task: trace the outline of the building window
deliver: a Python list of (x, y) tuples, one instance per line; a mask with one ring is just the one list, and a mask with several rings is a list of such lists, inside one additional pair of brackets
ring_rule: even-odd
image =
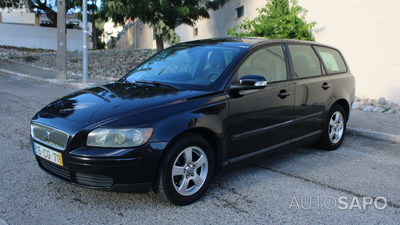
[(240, 17), (244, 16), (244, 6), (239, 6), (241, 7), (236, 8), (236, 18), (240, 18)]
[(193, 31), (193, 36), (197, 36), (198, 34), (198, 27), (195, 27)]

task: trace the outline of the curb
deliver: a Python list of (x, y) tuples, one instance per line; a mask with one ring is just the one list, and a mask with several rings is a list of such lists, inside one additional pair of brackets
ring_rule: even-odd
[[(36, 65), (25, 64), (20, 62), (12, 61), (9, 62), (16, 63), (22, 65), (27, 65), (37, 68), (49, 71), (55, 71), (52, 68), (36, 66)], [(102, 76), (96, 78), (108, 81), (115, 81), (119, 79), (119, 78), (104, 77)], [(78, 76), (82, 77), (83, 75), (84, 74), (73, 73), (73, 72), (68, 75), (71, 75)], [(10, 61), (8, 60), (7, 60), (5, 61)]]
[(396, 143), (396, 144), (400, 144), (400, 136), (396, 135), (389, 134), (371, 131), (370, 131), (359, 129), (348, 127), (347, 128), (346, 133), (352, 134), (353, 135), (360, 136), (373, 139), (379, 140)]
[[(51, 68), (45, 67), (41, 67), (36, 65), (26, 64), (21, 62), (9, 60), (2, 58), (0, 58), (0, 60), (2, 60), (13, 63), (22, 65), (26, 65), (34, 67), (40, 69), (50, 71), (55, 71)], [(112, 82), (117, 80), (120, 78), (118, 77), (114, 78), (110, 77), (100, 76), (95, 78), (99, 79), (104, 80), (108, 82)], [(83, 74), (73, 73), (73, 72), (68, 75), (81, 76), (82, 78)], [(1, 72), (5, 72), (5, 69), (4, 71)], [(129, 71), (128, 69), (127, 71)]]
[(46, 79), (38, 77), (28, 75), (11, 71), (2, 69), (0, 69), (0, 72), (8, 73), (9, 74), (16, 75), (23, 78), (31, 79), (39, 81), (46, 82), (56, 85), (74, 88), (78, 88), (81, 89), (86, 88), (97, 84), (94, 83), (79, 83), (75, 82), (78, 80), (74, 79), (63, 80), (53, 79)]

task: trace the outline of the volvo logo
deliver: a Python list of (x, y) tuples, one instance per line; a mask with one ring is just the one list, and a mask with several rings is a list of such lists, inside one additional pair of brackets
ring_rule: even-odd
[(55, 130), (51, 131), (46, 131), (44, 136), (43, 140), (48, 141), (49, 141), (50, 137), (50, 136), (54, 131)]

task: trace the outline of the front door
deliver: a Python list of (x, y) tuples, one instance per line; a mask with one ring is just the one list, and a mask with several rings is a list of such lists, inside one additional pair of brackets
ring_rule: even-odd
[(294, 110), (294, 87), (292, 81), (287, 79), (287, 64), (281, 44), (262, 48), (252, 54), (242, 63), (237, 72), (238, 79), (245, 75), (260, 75), (265, 77), (267, 81), (267, 87), (260, 90), (255, 90), (243, 91), (237, 96), (230, 96), (229, 103), (230, 113), (228, 130), (229, 136), (229, 153), (230, 163), (234, 163), (239, 162), (248, 158), (257, 156), (285, 145), (290, 144), (292, 126)]

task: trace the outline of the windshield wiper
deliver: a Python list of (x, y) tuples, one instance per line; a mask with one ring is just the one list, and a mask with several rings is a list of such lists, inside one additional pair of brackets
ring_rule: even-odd
[(160, 87), (158, 86), (162, 86), (169, 87), (175, 89), (183, 91), (182, 90), (184, 89), (175, 86), (163, 83), (156, 81), (152, 81), (140, 80), (136, 80), (135, 83), (153, 84), (154, 85)]

